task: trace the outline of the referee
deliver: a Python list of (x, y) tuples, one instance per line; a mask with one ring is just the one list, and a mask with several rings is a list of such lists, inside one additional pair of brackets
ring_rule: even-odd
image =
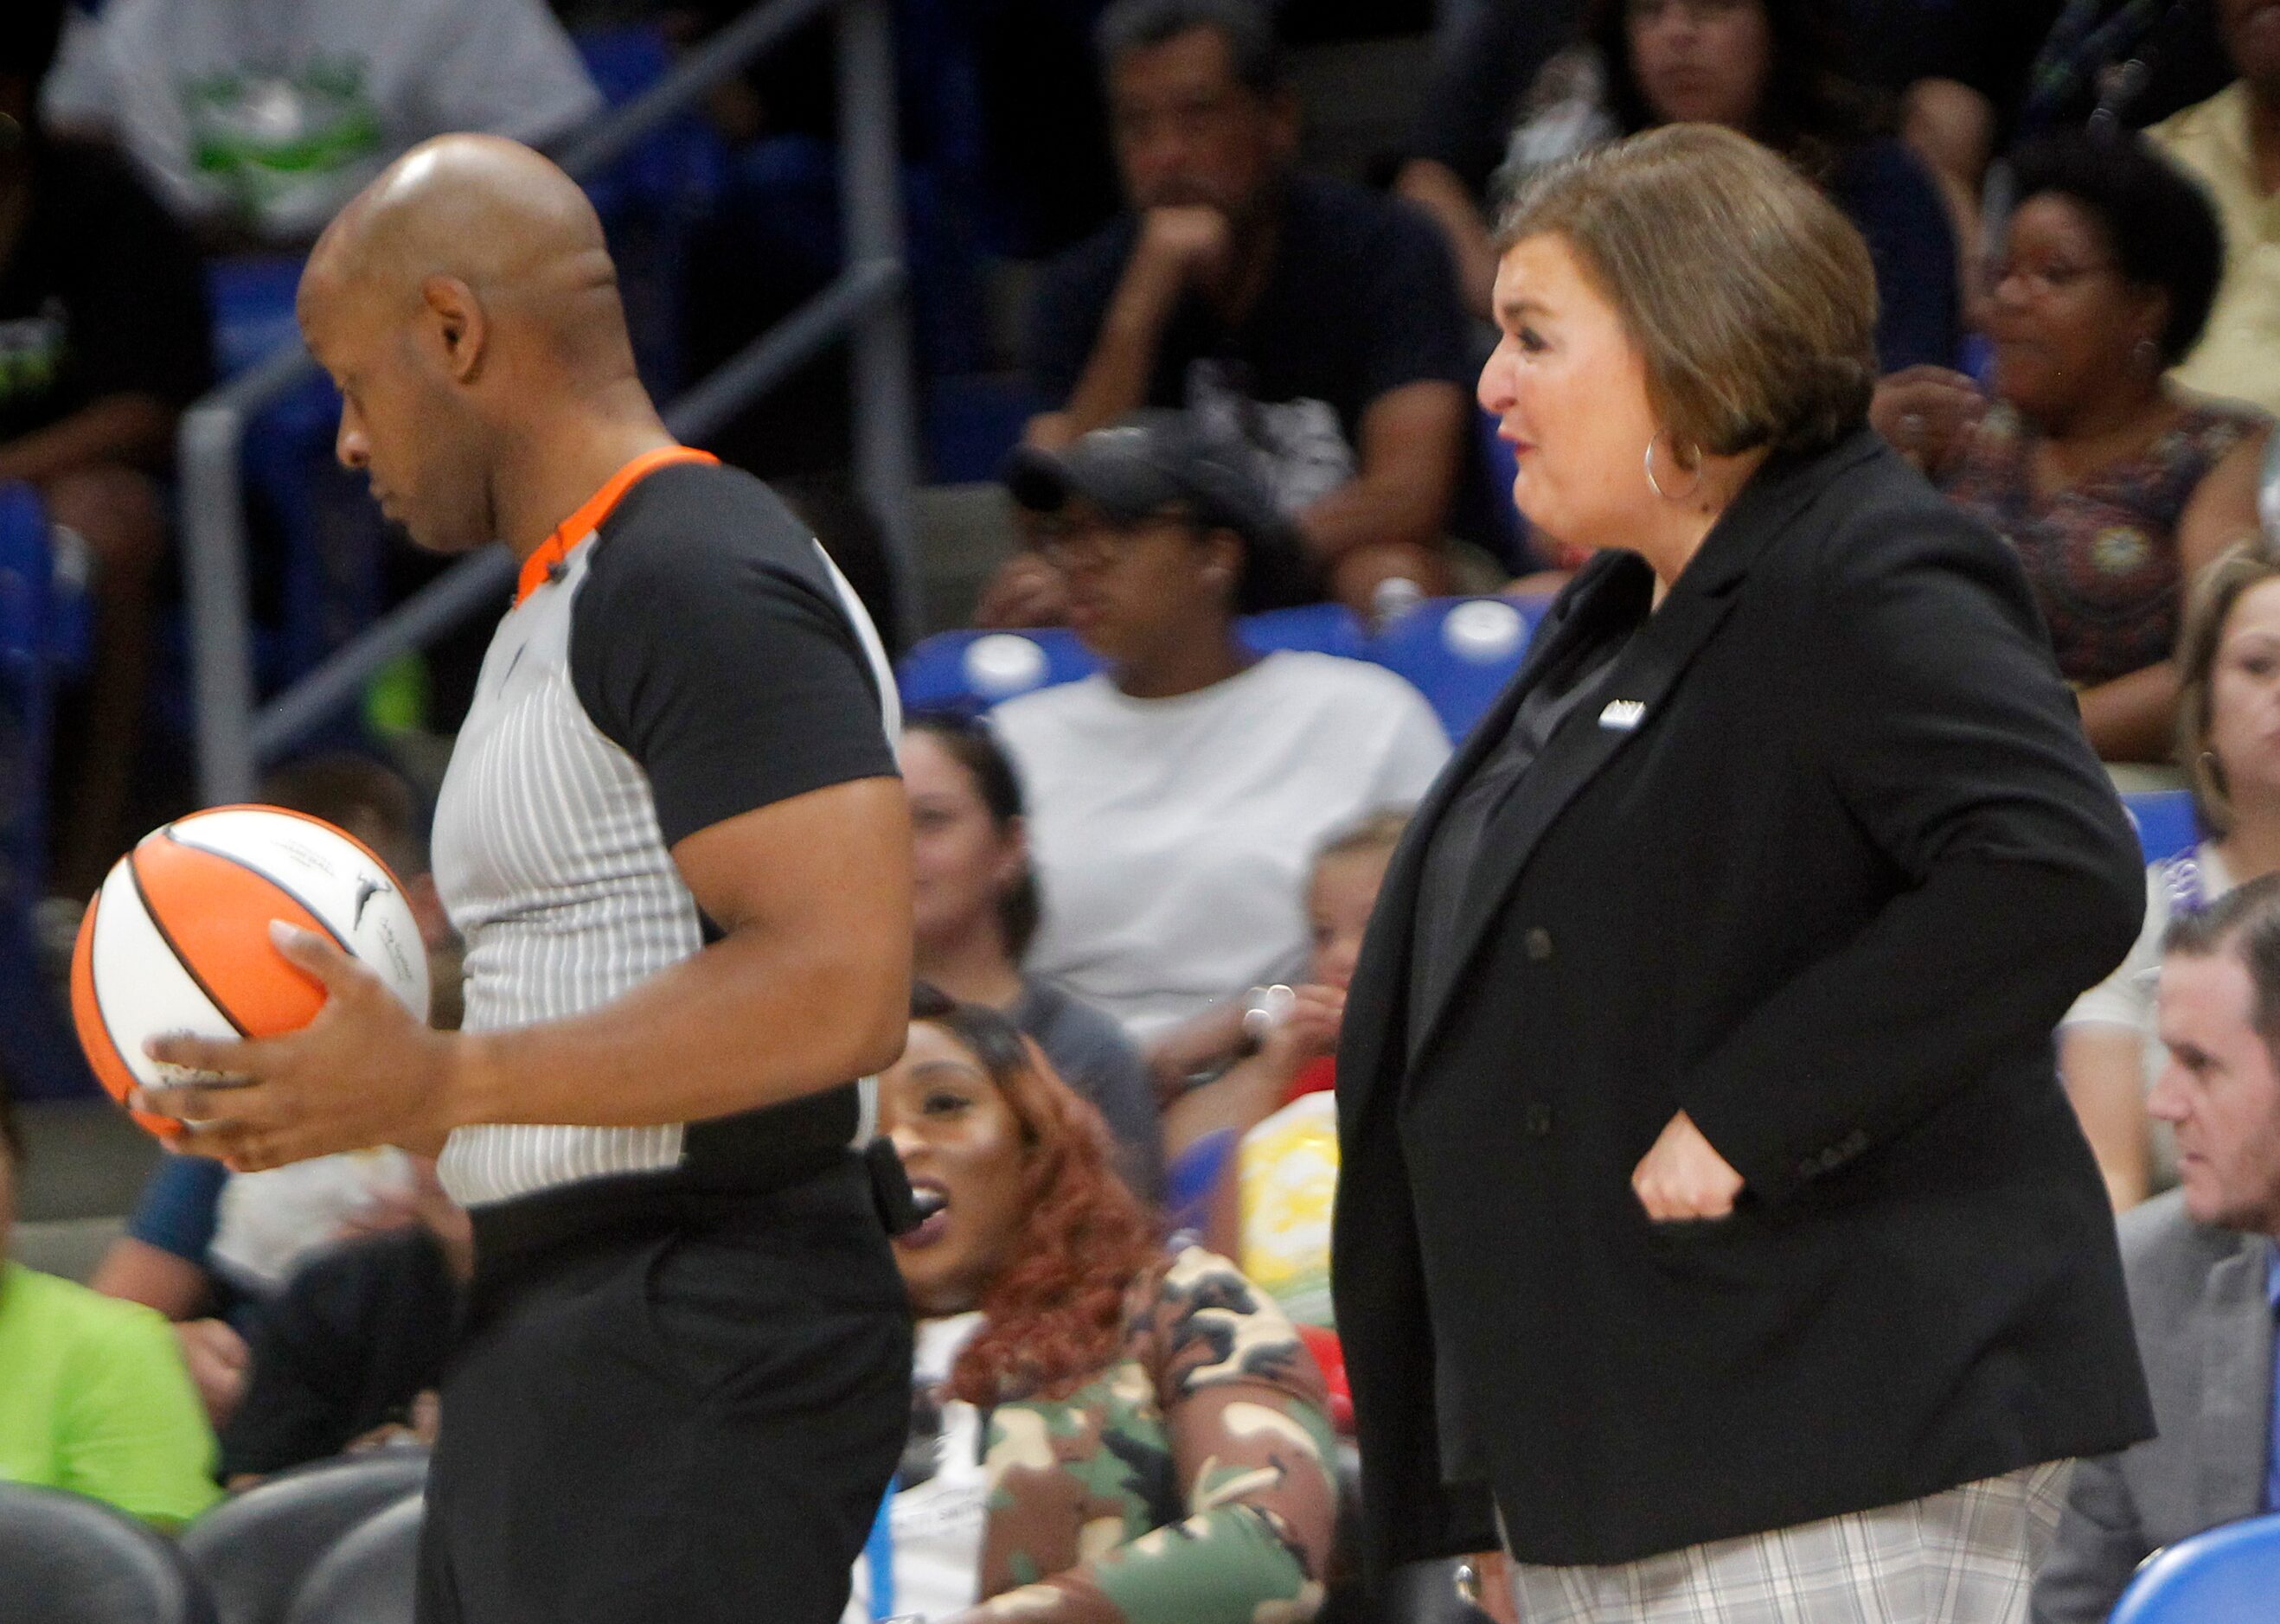
[(897, 722), (890, 669), (867, 619), (822, 551), (761, 483), (671, 441), (637, 378), (601, 227), (579, 188), (536, 153), (498, 138), (446, 136), (413, 149), (346, 208), (318, 242), (299, 288), (302, 329), (343, 396), (336, 453), (423, 548), (461, 553), (502, 538), (522, 563), (517, 597), (492, 643), (436, 808), (433, 872), (466, 947), (465, 1031), (428, 1031), (330, 943), (281, 931), (278, 945), (331, 995), (304, 1033), (236, 1044), (169, 1039), (158, 1058), (250, 1081), (244, 1088), (161, 1090), (157, 1107), (199, 1121), (188, 1145), (247, 1171), (379, 1143), (440, 1153), (444, 1186), (474, 1213), (478, 1263), (466, 1335), (445, 1383), (421, 1559), (420, 1624), (832, 1621), (905, 1432), (911, 1351), (907, 1308), (882, 1214), (908, 1202), (897, 1169), (858, 1153), (859, 1087), (900, 1051), (910, 980), (909, 828), (888, 739)]

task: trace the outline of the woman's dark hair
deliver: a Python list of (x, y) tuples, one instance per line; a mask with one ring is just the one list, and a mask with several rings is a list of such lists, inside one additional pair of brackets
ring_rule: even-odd
[(56, 57), (67, 6), (66, 0), (9, 0), (0, 10), (0, 79), (16, 79), (35, 85), (45, 77)]
[(2160, 343), (2165, 364), (2176, 365), (2191, 351), (2205, 327), (2223, 272), (2225, 246), (2220, 219), (2202, 188), (2132, 132), (2098, 136), (2070, 131), (2040, 138), (2026, 145), (2010, 160), (2014, 196), (2021, 205), (2037, 196), (2054, 196), (2076, 206), (2090, 219), (2126, 282), (2166, 295), (2169, 310)]
[(5, 1078), (0, 1076), (0, 1155), (11, 1167), (19, 1163), (23, 1156), (24, 1147), (15, 1116), (12, 1095)]
[[(1736, 0), (1758, 5), (1767, 21), (1771, 57), (1755, 127), (1745, 132), (1783, 153), (1820, 184), (1827, 184), (1845, 150), (1890, 130), (1892, 114), (1881, 97), (1847, 77), (1839, 38), (1829, 19), (1827, 0)], [(1660, 123), (1639, 84), (1629, 47), (1629, 0), (1594, 0), (1584, 22), (1584, 38), (1597, 49), (1606, 67), (1609, 108), (1626, 135)]]
[(1157, 1227), (1115, 1170), (1111, 1135), (1098, 1112), (1059, 1078), (1037, 1046), (995, 1008), (957, 1001), (922, 981), (913, 988), (911, 1020), (937, 1027), (968, 1051), (990, 1078), (1019, 1124), (1026, 1152), (1021, 1174), (1021, 1225), (1005, 1266), (983, 1286), (978, 1303), (985, 1324), (952, 1366), (949, 1385), (954, 1396), (983, 1407), (1010, 1399), (1064, 1397), (1106, 1369), (1124, 1341), (1128, 1294), (1162, 1255)]
[[(1001, 836), (1012, 823), (1025, 817), (1025, 801), (1017, 772), (990, 727), (981, 720), (947, 712), (928, 712), (906, 720), (906, 729), (932, 736), (973, 778), (978, 793)], [(1033, 866), (1027, 865), (998, 899), (999, 925), (1008, 958), (1019, 966), (1041, 921), (1041, 898)]]

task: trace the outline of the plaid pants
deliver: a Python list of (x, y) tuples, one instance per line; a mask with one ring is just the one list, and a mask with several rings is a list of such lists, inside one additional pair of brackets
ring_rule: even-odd
[(1521, 1624), (2026, 1624), (2032, 1575), (2053, 1543), (2063, 1506), (2069, 1461), (2030, 1467), (1903, 1504), (1682, 1549), (1632, 1563), (1598, 1566), (1511, 1566), (1515, 1608)]

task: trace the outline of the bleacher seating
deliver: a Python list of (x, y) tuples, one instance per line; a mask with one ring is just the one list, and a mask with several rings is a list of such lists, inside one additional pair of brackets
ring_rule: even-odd
[(2110, 1616), (2110, 1624), (2264, 1624), (2280, 1613), (2280, 1515), (2268, 1515), (2216, 1528), (2182, 1541), (2155, 1554), (2140, 1568)]
[(425, 1449), (391, 1447), (321, 1461), (279, 1474), (212, 1510), (181, 1532), (181, 1548), (212, 1597), (219, 1624), (283, 1624), (304, 1582), (349, 1531), (424, 1487), (429, 1459)]
[(143, 1523), (99, 1501), (61, 1490), (0, 1482), (0, 1617), (24, 1624), (217, 1624), (210, 1598), (174, 1543)]
[(2191, 792), (2182, 789), (2127, 794), (2122, 797), (2148, 864), (2161, 862), (2191, 850), (2199, 841), (2200, 834)]
[(94, 1088), (43, 979), (34, 912), (42, 895), (46, 868), (52, 703), (58, 682), (83, 666), (87, 658), (88, 613), (81, 584), (58, 573), (46, 511), (31, 486), (0, 483), (0, 1069), (20, 1098), (64, 1098)]
[[(1299, 649), (1373, 661), (1394, 670), (1419, 687), (1452, 738), (1461, 737), (1518, 669), (1544, 605), (1498, 597), (1429, 600), (1374, 635), (1346, 610), (1330, 604), (1267, 612), (1239, 621), (1238, 636), (1257, 652)], [(1066, 628), (1046, 628), (1020, 632), (949, 632), (925, 639), (906, 653), (898, 668), (898, 684), (906, 711), (977, 714), (1016, 695), (1091, 675), (1101, 665)]]
[(289, 1624), (412, 1624), (417, 1587), (417, 1555), (424, 1512), (424, 1496), (415, 1489), (366, 1519), (343, 1535), (308, 1574), (286, 1616)]

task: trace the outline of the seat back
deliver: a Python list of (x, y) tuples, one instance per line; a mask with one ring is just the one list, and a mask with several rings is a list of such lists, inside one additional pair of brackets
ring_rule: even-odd
[(2188, 790), (2175, 789), (2128, 794), (2122, 797), (2148, 864), (2161, 862), (2191, 850), (2200, 836), (2191, 795)]
[(1518, 671), (1547, 604), (1497, 596), (1429, 600), (1384, 629), (1370, 646), (1367, 657), (1406, 678), (1424, 695), (1452, 741), (1463, 738)]
[(424, 1495), (415, 1490), (377, 1512), (344, 1535), (307, 1574), (287, 1615), (288, 1624), (413, 1624), (417, 1588), (419, 1543), (424, 1518)]
[(12, 1624), (215, 1624), (206, 1592), (173, 1543), (143, 1523), (99, 1501), (58, 1490), (0, 1482), (0, 1611)]
[(180, 1545), (213, 1597), (220, 1624), (282, 1624), (304, 1578), (343, 1535), (380, 1511), (423, 1489), (428, 1454), (422, 1449), (389, 1448), (321, 1461), (281, 1474), (214, 1508), (183, 1531)]
[(2156, 1553), (2141, 1566), (2111, 1614), (2109, 1624), (2259, 1624), (2280, 1615), (2280, 1513), (2221, 1526), (2185, 1539)]

